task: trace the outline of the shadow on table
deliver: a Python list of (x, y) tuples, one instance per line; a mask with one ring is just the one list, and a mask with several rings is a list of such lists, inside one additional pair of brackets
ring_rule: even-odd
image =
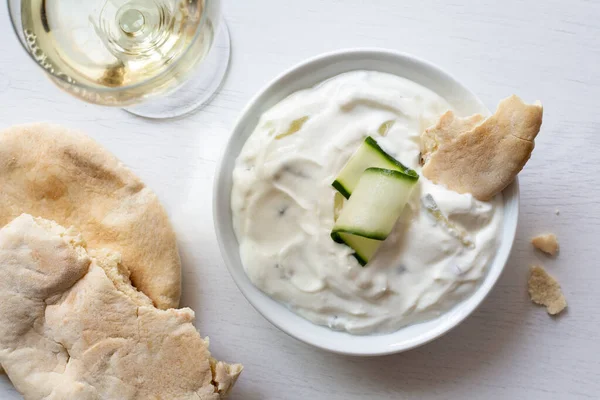
[[(287, 359), (287, 371), (276, 375), (288, 379), (288, 384), (281, 384), (282, 388), (289, 387), (289, 399), (309, 398), (334, 400), (352, 398), (376, 399), (383, 398), (449, 398), (461, 386), (487, 385), (490, 371), (505, 370), (512, 367), (513, 353), (520, 350), (528, 325), (526, 321), (530, 318), (530, 313), (544, 312), (533, 307), (526, 292), (527, 266), (521, 262), (529, 248), (524, 245), (515, 251), (497, 285), (478, 310), (460, 325), (443, 337), (411, 351), (389, 356), (364, 358), (338, 355), (317, 350), (310, 346), (296, 341), (282, 334), (282, 339), (289, 344), (281, 349), (291, 355)], [(231, 394), (231, 400), (262, 400), (266, 398), (259, 385), (242, 385)], [(294, 369), (294, 365), (314, 366), (299, 375)]]
[(4, 373), (0, 373), (0, 392), (3, 400), (21, 400), (22, 396), (14, 388), (8, 378)]
[[(526, 321), (530, 313), (539, 311), (529, 301), (526, 290), (527, 268), (521, 261), (530, 250), (526, 242), (515, 249), (499, 282), (481, 306), (465, 321), (445, 336), (418, 348), (401, 354), (379, 357), (351, 357), (324, 352), (294, 340), (280, 332), (282, 341), (286, 343), (280, 346), (281, 351), (289, 353), (288, 363), (280, 363), (289, 369), (284, 368), (281, 376), (291, 380), (289, 390), (303, 388), (303, 395), (310, 394), (319, 399), (365, 398), (382, 398), (401, 396), (423, 398), (429, 396), (446, 399), (445, 392), (452, 392), (456, 386), (482, 384), (479, 380), (492, 368), (500, 365), (510, 368), (511, 354), (519, 349), (519, 345), (527, 327)], [(260, 374), (260, 368), (255, 365), (254, 370), (250, 365), (231, 395), (230, 399), (261, 400), (266, 398), (260, 387), (261, 382), (267, 385), (269, 380), (251, 373)], [(201, 298), (202, 291), (212, 292), (210, 287), (193, 290), (187, 287), (184, 304), (204, 304)], [(183, 244), (182, 259), (185, 265), (195, 265), (199, 263)], [(315, 368), (301, 375), (293, 375), (293, 365), (314, 365)], [(211, 320), (211, 314), (197, 309), (199, 321)], [(196, 269), (190, 269), (188, 279), (202, 281)], [(216, 270), (205, 269), (203, 273), (222, 273)]]
[(524, 321), (530, 312), (536, 311), (527, 298), (525, 282), (527, 273), (525, 268), (516, 262), (517, 258), (514, 254), (509, 261), (505, 271), (493, 291), (477, 311), (460, 325), (443, 337), (421, 347), (404, 353), (382, 357), (361, 358), (342, 356), (330, 356), (329, 361), (338, 365), (344, 363), (335, 373), (336, 385), (346, 385), (365, 388), (365, 395), (369, 393), (369, 388), (379, 394), (435, 394), (443, 395), (445, 387), (478, 382), (477, 377), (489, 366), (493, 364), (510, 364), (510, 353), (515, 351), (519, 340), (526, 328)]

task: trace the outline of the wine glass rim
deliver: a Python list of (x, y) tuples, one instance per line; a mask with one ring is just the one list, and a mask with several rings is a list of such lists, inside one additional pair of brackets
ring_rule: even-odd
[[(90, 89), (96, 92), (107, 93), (119, 92), (126, 90), (135, 89), (146, 85), (154, 81), (158, 81), (170, 72), (187, 53), (200, 37), (200, 33), (207, 22), (207, 13), (203, 12), (201, 16), (200, 22), (197, 27), (194, 37), (188, 44), (186, 49), (162, 72), (150, 78), (143, 80), (132, 85), (113, 87), (107, 87), (84, 85), (76, 81), (69, 82), (65, 77), (56, 75), (51, 73), (40, 64), (29, 50), (19, 34), (19, 30), (13, 17), (13, 8), (10, 0), (7, 0), (7, 3), (11, 25), (18, 41), (27, 54), (46, 74), (50, 75), (53, 79), (57, 79), (69, 85), (79, 87), (85, 89)], [(204, 5), (206, 9), (214, 0), (204, 0)], [(216, 19), (220, 18), (219, 14)]]

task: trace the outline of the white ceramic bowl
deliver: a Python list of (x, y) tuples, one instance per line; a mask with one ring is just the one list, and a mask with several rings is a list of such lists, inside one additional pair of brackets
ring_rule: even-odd
[(234, 128), (217, 170), (214, 191), (214, 218), (217, 237), (225, 263), (238, 287), (251, 304), (269, 321), (287, 334), (304, 342), (325, 350), (350, 355), (381, 355), (401, 352), (426, 343), (441, 336), (456, 326), (474, 311), (492, 289), (502, 272), (509, 256), (515, 235), (519, 209), (519, 193), (517, 180), (503, 191), (505, 211), (500, 247), (481, 286), (468, 298), (434, 320), (409, 326), (392, 333), (382, 335), (356, 336), (313, 324), (297, 315), (256, 288), (246, 275), (240, 258), (238, 243), (233, 229), (230, 202), (232, 183), (232, 173), (236, 159), (246, 140), (255, 128), (261, 114), (289, 95), (299, 90), (311, 87), (338, 74), (354, 70), (374, 70), (394, 74), (414, 81), (432, 90), (448, 101), (460, 115), (489, 112), (480, 100), (470, 91), (452, 77), (435, 66), (411, 56), (396, 52), (373, 49), (357, 49), (332, 52), (310, 59), (288, 70), (265, 86), (249, 103), (243, 111)]

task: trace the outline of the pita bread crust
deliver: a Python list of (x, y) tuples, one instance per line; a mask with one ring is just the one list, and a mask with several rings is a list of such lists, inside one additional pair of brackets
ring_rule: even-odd
[(5, 225), (23, 212), (56, 221), (63, 226), (75, 226), (85, 237), (92, 248), (107, 248), (122, 254), (122, 263), (131, 274), (130, 278), (134, 285), (152, 299), (157, 307), (165, 309), (178, 306), (181, 290), (181, 269), (175, 234), (166, 213), (155, 194), (115, 157), (87, 136), (56, 125), (39, 123), (15, 126), (0, 132), (0, 226)]
[(423, 175), (435, 183), (440, 183), (459, 193), (472, 193), (475, 198), (484, 201), (489, 200), (511, 183), (527, 162), (534, 148), (534, 140), (541, 126), (543, 110), (541, 104), (526, 105), (519, 97), (514, 95), (501, 101), (495, 114), (486, 119), (479, 114), (464, 118), (458, 118), (451, 110), (445, 113), (435, 126), (428, 128), (421, 136), (422, 142), (421, 149), (424, 162)]
[[(190, 309), (157, 310), (141, 292), (132, 297), (123, 287), (125, 277), (114, 276), (120, 283), (115, 283), (110, 277), (115, 271), (107, 274), (102, 265), (114, 266), (116, 258), (101, 260), (88, 254), (80, 237), (53, 223), (23, 214), (0, 231), (0, 273), (4, 277), (0, 282), (0, 361), (14, 385), (29, 400), (113, 399), (128, 400), (166, 399), (181, 400), (219, 400), (231, 389), (242, 369), (241, 364), (229, 365), (212, 359), (208, 350), (208, 341), (201, 338), (193, 326), (194, 314)], [(111, 253), (97, 252), (100, 258)]]
[(485, 119), (484, 115), (477, 114), (464, 118), (456, 118), (452, 112), (448, 111), (442, 115), (434, 129), (430, 128), (422, 136), (421, 147), (423, 156), (429, 156), (438, 149), (439, 145), (450, 141), (463, 132), (473, 129)]
[(551, 276), (540, 266), (532, 266), (530, 270), (530, 276), (528, 282), (528, 289), (531, 299), (534, 303), (546, 306), (548, 314), (555, 315), (564, 310), (567, 306), (567, 302), (557, 281)]

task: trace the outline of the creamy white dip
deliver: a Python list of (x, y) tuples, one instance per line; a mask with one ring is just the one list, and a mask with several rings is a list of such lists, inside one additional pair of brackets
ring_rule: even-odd
[[(489, 202), (479, 202), (469, 194), (459, 194), (431, 182), (422, 176), (394, 230), (368, 265), (362, 268), (352, 255), (352, 249), (331, 240), (330, 234), (334, 221), (334, 189), (331, 185), (337, 174), (367, 136), (372, 136), (384, 150), (420, 174), (419, 135), (444, 112), (452, 108), (444, 99), (418, 84), (396, 76), (372, 71), (356, 71), (337, 76), (313, 88), (294, 93), (263, 114), (236, 161), (231, 199), (234, 227), (240, 246), (241, 259), (248, 277), (259, 289), (312, 322), (356, 334), (383, 333), (397, 330), (403, 326), (435, 318), (475, 291), (485, 275), (498, 247), (503, 211), (501, 194)], [(431, 195), (445, 216), (468, 235), (474, 246), (466, 246), (423, 206), (422, 198)], [(384, 137), (378, 132), (383, 131), (387, 121), (394, 121)]]

